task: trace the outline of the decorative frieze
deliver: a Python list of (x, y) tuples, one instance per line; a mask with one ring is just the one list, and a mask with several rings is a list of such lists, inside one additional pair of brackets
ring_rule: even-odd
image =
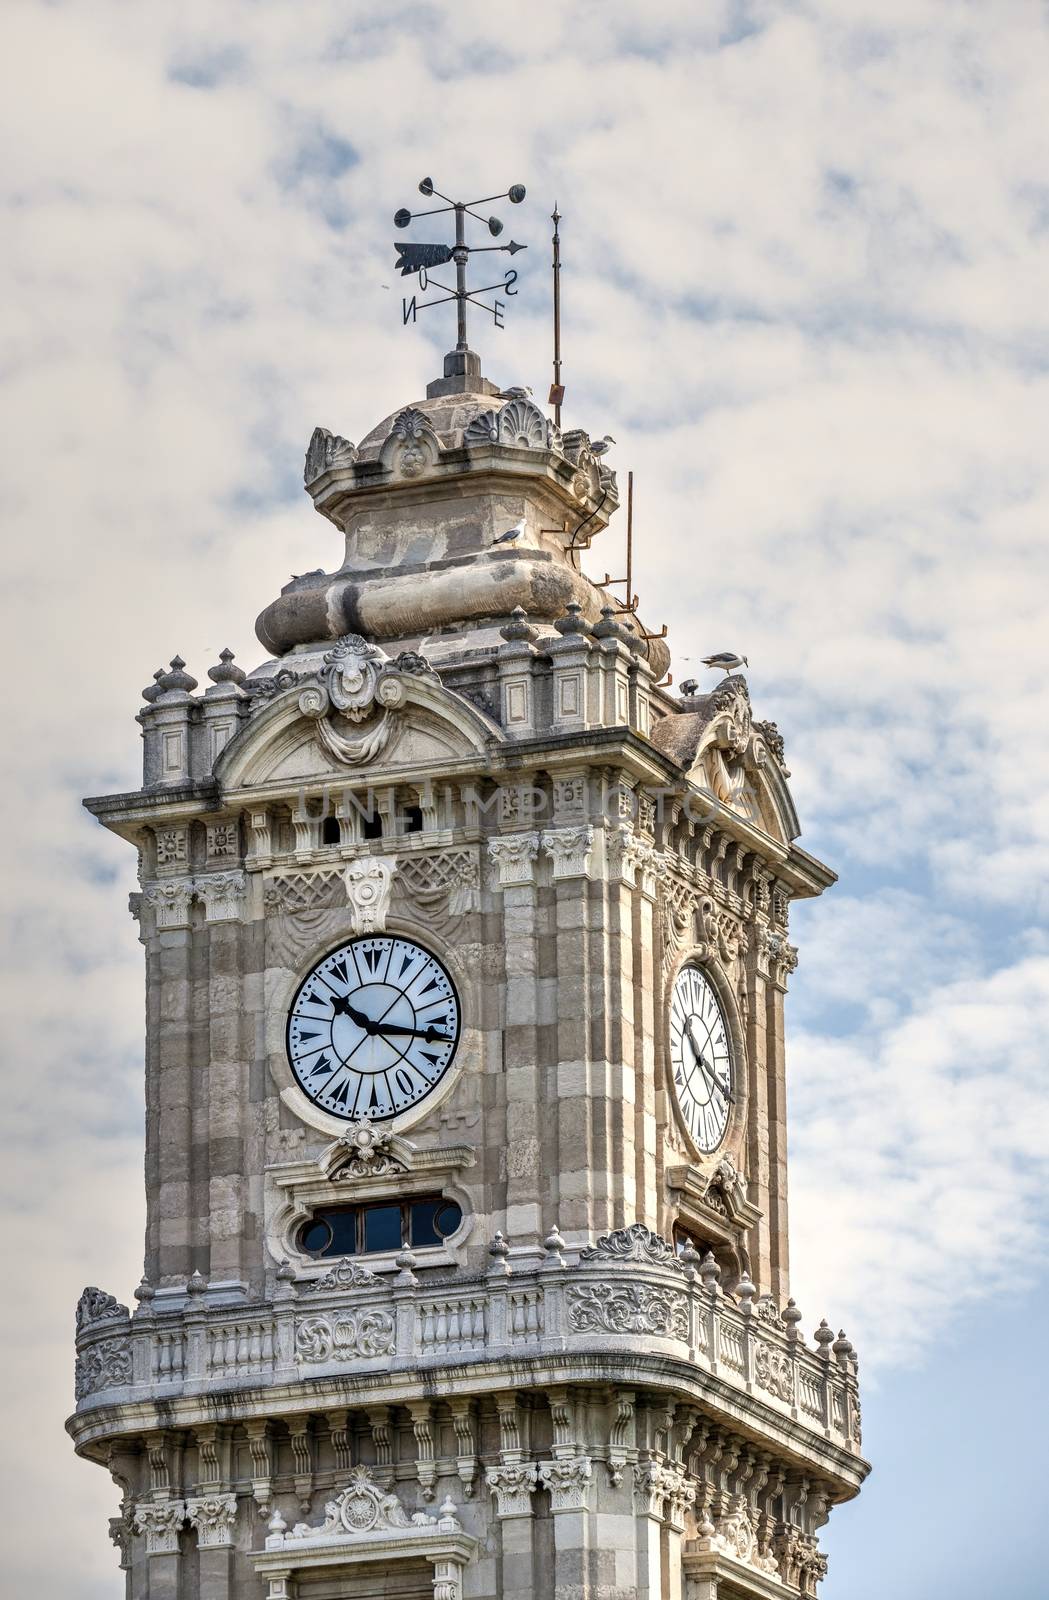
[(85, 1347), (77, 1356), (75, 1370), (75, 1396), (78, 1401), (103, 1390), (129, 1385), (132, 1380), (132, 1358), (129, 1340), (125, 1334), (100, 1340)]
[(372, 1309), (352, 1312), (348, 1311), (326, 1316), (314, 1315), (300, 1321), (296, 1327), (295, 1346), (296, 1359), (303, 1364), (370, 1359), (390, 1354), (394, 1346), (394, 1317), (385, 1311)]
[(206, 825), (206, 857), (209, 862), (235, 860), (239, 858), (239, 824), (235, 818)]
[(588, 1332), (655, 1334), (685, 1340), (688, 1333), (688, 1316), (686, 1298), (676, 1291), (636, 1284), (589, 1283), (569, 1286), (567, 1291), (569, 1325), (576, 1332)]
[(188, 826), (172, 826), (155, 829), (156, 868), (158, 876), (172, 875), (184, 871), (189, 859), (188, 834)]

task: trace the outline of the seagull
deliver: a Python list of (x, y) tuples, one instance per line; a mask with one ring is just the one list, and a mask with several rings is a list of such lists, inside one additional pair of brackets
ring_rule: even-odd
[(727, 674), (742, 666), (749, 666), (748, 658), (731, 652), (721, 652), (701, 659), (704, 665), (714, 670), (720, 670)]
[(493, 541), (493, 545), (497, 545), (505, 543), (512, 543), (522, 537), (525, 531), (525, 519), (523, 515), (517, 525), (496, 537)]
[(595, 457), (599, 457), (605, 454), (609, 450), (610, 446), (616, 442), (612, 436), (605, 436), (601, 439), (591, 442), (590, 447), (590, 451)]
[(496, 398), (507, 399), (527, 399), (531, 397), (533, 390), (529, 387), (517, 386), (513, 386), (506, 389), (497, 391)]

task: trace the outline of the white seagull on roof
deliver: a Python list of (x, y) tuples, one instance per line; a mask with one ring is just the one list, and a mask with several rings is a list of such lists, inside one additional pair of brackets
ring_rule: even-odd
[(703, 664), (712, 669), (722, 671), (727, 674), (743, 666), (749, 666), (748, 657), (730, 652), (722, 652), (702, 658)]
[(604, 436), (603, 438), (591, 442), (590, 447), (591, 453), (596, 457), (600, 457), (604, 455), (615, 442), (613, 436)]
[(493, 541), (493, 545), (498, 545), (504, 543), (512, 543), (522, 537), (525, 531), (525, 519), (523, 515), (518, 524), (496, 537)]

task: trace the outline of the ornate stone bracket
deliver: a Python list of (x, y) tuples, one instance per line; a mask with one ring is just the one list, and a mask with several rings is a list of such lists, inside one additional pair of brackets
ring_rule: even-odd
[(137, 1532), (145, 1536), (147, 1555), (152, 1556), (178, 1553), (180, 1531), (186, 1520), (186, 1504), (180, 1500), (160, 1500), (155, 1502), (143, 1502), (138, 1504), (135, 1510), (134, 1526)]
[(496, 1498), (496, 1516), (501, 1520), (532, 1516), (532, 1498), (539, 1483), (538, 1469), (535, 1463), (527, 1461), (518, 1461), (490, 1466), (486, 1470), (486, 1484)]

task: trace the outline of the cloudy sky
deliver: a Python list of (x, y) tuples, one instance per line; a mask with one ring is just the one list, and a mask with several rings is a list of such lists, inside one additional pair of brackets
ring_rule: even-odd
[[(5, 214), (0, 300), (7, 683), (6, 1127), (0, 1173), (16, 1257), (8, 1272), (5, 1569), (14, 1592), (117, 1600), (123, 1586), (105, 1530), (117, 1500), (104, 1474), (76, 1462), (60, 1427), (72, 1401), (72, 1309), (86, 1280), (128, 1298), (141, 1267), (141, 952), (125, 908), (134, 859), (79, 812), (79, 797), (138, 783), (138, 690), (177, 649), (200, 679), (225, 644), (254, 665), (253, 618), (291, 573), (338, 561), (337, 538), (301, 494), (302, 451), (316, 422), (354, 439), (424, 390), (451, 338), (441, 311), (402, 332), (390, 219), (425, 174), (462, 194), (529, 186), (512, 231), (530, 245), (507, 329), (478, 337), (492, 375), (543, 392), (549, 380), (547, 218), (555, 196), (563, 213), (567, 423), (616, 436), (615, 466), (637, 473), (638, 583), (649, 623), (668, 622), (679, 679), (709, 650), (745, 650), (755, 703), (783, 729), (807, 847), (837, 867), (840, 885), (793, 922), (802, 957), (790, 1004), (794, 1290), (810, 1324), (826, 1313), (861, 1350), (871, 1479), (860, 1501), (831, 1522), (826, 1600), (1029, 1598), (1045, 1591), (1037, 1498), (1049, 1425), (1037, 1354), (1049, 1313), (1044, 1076), (1049, 999), (1045, 849), (1049, 328), (1049, 11), (1035, 0), (797, 0), (493, 5), (312, 0), (6, 0), (0, 21)], [(613, 526), (592, 553), (596, 572), (622, 565), (622, 534)]]

